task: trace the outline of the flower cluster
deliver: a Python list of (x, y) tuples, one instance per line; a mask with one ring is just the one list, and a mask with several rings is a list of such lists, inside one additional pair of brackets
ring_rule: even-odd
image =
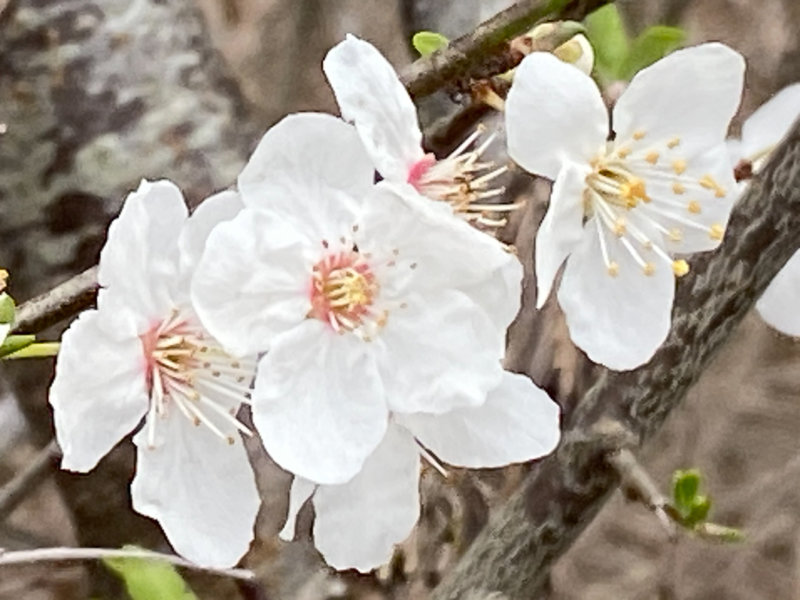
[[(478, 132), (442, 160), (425, 151), (414, 105), (391, 66), (372, 45), (351, 36), (330, 51), (323, 64), (344, 118), (318, 113), (288, 115), (265, 134), (239, 176), (235, 189), (206, 199), (190, 217), (179, 189), (167, 181), (145, 182), (128, 197), (100, 256), (98, 307), (81, 315), (64, 335), (50, 396), (65, 469), (87, 472), (128, 433), (135, 432), (137, 471), (131, 487), (134, 509), (158, 520), (176, 550), (196, 562), (220, 567), (238, 562), (251, 543), (260, 498), (242, 437), (257, 436), (272, 459), (294, 476), (282, 538), (292, 539), (297, 512), (309, 500), (315, 506), (314, 543), (331, 566), (367, 571), (389, 560), (393, 546), (407, 537), (420, 515), (419, 476), (423, 460), (446, 475), (446, 464), (469, 468), (498, 467), (550, 454), (559, 441), (559, 406), (528, 377), (503, 370), (506, 330), (521, 308), (521, 261), (492, 235), (518, 205), (495, 182), (506, 170), (483, 157), (494, 134), (478, 144)], [(742, 92), (744, 61), (722, 44), (707, 44), (674, 53), (636, 75), (613, 109), (611, 127), (600, 92), (588, 74), (548, 53), (533, 52), (517, 67), (505, 107), (508, 154), (526, 170), (554, 181), (549, 208), (537, 235), (535, 261), (539, 308), (555, 286), (573, 341), (598, 363), (623, 371), (647, 362), (668, 334), (676, 278), (689, 272), (689, 254), (714, 249), (721, 241), (738, 189), (725, 137)], [(753, 165), (785, 130), (771, 129), (769, 145), (746, 126), (741, 147)], [(797, 107), (796, 89), (782, 105)]]

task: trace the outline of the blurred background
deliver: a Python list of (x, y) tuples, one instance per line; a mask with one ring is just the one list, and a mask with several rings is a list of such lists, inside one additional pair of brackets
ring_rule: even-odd
[[(0, 265), (11, 272), (10, 291), (21, 302), (95, 263), (109, 222), (141, 178), (171, 177), (185, 189), (192, 203), (231, 184), (262, 132), (286, 114), (303, 110), (337, 111), (319, 65), (328, 49), (350, 32), (371, 41), (400, 69), (416, 58), (409, 39), (418, 30), (435, 30), (454, 39), (510, 4), (505, 0), (0, 0), (0, 121), (8, 128), (0, 137)], [(800, 344), (771, 331), (752, 313), (737, 331), (665, 429), (647, 445), (641, 458), (666, 493), (674, 469), (699, 467), (714, 501), (712, 520), (743, 529), (745, 542), (721, 545), (684, 536), (672, 544), (651, 513), (617, 494), (553, 570), (546, 598), (557, 600), (676, 599), (800, 599)], [(259, 588), (245, 589), (211, 577), (186, 576), (198, 596), (204, 598), (423, 598), (486, 520), (489, 511), (507, 496), (524, 469), (455, 474), (446, 483), (427, 471), (423, 476), (424, 508), (419, 528), (391, 566), (372, 576), (339, 575), (324, 569), (307, 538), (287, 545), (274, 538), (285, 514), (287, 477), (253, 446), (265, 499), (256, 544), (244, 564), (259, 574)], [(130, 542), (167, 550), (157, 526), (130, 511), (127, 490), (133, 463), (132, 445), (124, 443), (90, 475), (79, 476), (51, 470), (34, 492), (8, 514), (0, 514), (0, 547), (10, 549), (77, 544), (115, 547)], [(720, 39), (748, 59), (746, 91), (734, 132), (749, 113), (783, 86), (800, 80), (800, 2), (794, 0), (631, 0), (617, 3), (632, 36), (652, 24), (676, 25), (686, 30), (688, 44)], [(53, 435), (45, 394), (53, 371), (51, 360), (3, 366), (0, 384), (0, 486), (28, 466)], [(97, 566), (47, 566), (0, 568), (0, 599), (72, 600), (125, 598), (118, 581)], [(511, 188), (531, 197), (527, 207), (503, 236), (516, 242), (529, 269), (531, 241), (546, 199), (526, 182)], [(580, 378), (590, 376), (572, 349), (517, 360), (534, 375), (541, 373), (543, 361), (558, 368), (559, 385), (565, 397)], [(530, 305), (516, 325), (515, 340), (545, 327), (555, 349), (566, 343), (556, 306), (547, 305), (547, 325), (533, 323)], [(445, 93), (426, 103), (421, 117), (428, 122), (454, 106)]]

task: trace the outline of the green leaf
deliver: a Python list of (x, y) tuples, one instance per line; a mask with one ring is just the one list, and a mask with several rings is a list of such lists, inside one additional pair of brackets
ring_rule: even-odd
[[(103, 564), (123, 580), (131, 600), (199, 600), (172, 565), (158, 560), (134, 557), (128, 558), (109, 558), (103, 559)], [(139, 550), (135, 547), (126, 546), (125, 550)]]
[(612, 4), (608, 4), (586, 16), (585, 20), (586, 34), (595, 52), (595, 67), (599, 75), (608, 82), (620, 78), (621, 69), (628, 55), (629, 37), (616, 6)]
[(0, 345), (0, 358), (6, 357), (25, 348), (35, 342), (35, 335), (11, 335), (6, 337)]
[(641, 33), (633, 42), (620, 70), (621, 79), (629, 80), (640, 70), (654, 63), (682, 45), (686, 37), (685, 33), (681, 28), (662, 26), (653, 26)]
[[(5, 356), (0, 355), (0, 357), (8, 359), (39, 358), (52, 357), (58, 354), (60, 347), (60, 342), (39, 342), (37, 343), (31, 343), (20, 349), (17, 349)], [(32, 336), (16, 336), (19, 337), (34, 337)]]
[(701, 473), (696, 469), (690, 469), (688, 470), (676, 470), (673, 475), (673, 495), (675, 506), (684, 518), (691, 513), (693, 504), (698, 492), (701, 480)]
[(693, 499), (685, 519), (689, 527), (693, 527), (696, 525), (705, 521), (711, 508), (711, 500), (708, 496), (700, 495), (696, 495)]
[(8, 324), (14, 322), (15, 312), (15, 303), (12, 297), (7, 294), (6, 292), (0, 293), (0, 324)]
[(412, 45), (422, 57), (427, 56), (440, 49), (446, 47), (449, 43), (449, 39), (440, 33), (429, 31), (420, 31), (415, 34), (412, 39)]

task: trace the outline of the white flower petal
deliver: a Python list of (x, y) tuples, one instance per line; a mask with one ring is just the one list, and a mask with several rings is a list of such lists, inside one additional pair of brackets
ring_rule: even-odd
[(598, 89), (592, 79), (574, 67), (565, 63), (548, 53), (535, 52), (524, 59), (515, 72), (514, 81), (506, 102), (506, 124), (509, 156), (528, 171), (554, 180), (565, 162), (586, 163), (603, 145), (608, 135), (608, 114)]
[(718, 144), (724, 140), (729, 124), (739, 105), (742, 92), (745, 63), (741, 55), (721, 43), (708, 43), (674, 52), (637, 73), (614, 107), (612, 123), (617, 140), (627, 141), (644, 134), (638, 144), (649, 145), (679, 138), (679, 149), (687, 159), (710, 146)]
[(797, 305), (800, 300), (800, 252), (796, 252), (783, 267), (772, 281), (755, 306), (761, 316), (770, 326), (787, 335), (800, 337), (800, 310)]
[(647, 363), (669, 333), (674, 292), (674, 275), (668, 264), (653, 261), (655, 268), (653, 275), (646, 275), (617, 237), (607, 231), (603, 231), (611, 260), (619, 265), (617, 277), (610, 275), (602, 259), (602, 252), (594, 220), (586, 223), (585, 237), (568, 260), (558, 294), (558, 299), (565, 315), (571, 338), (593, 361), (615, 370), (628, 370)]
[(457, 290), (444, 290), (435, 295), (408, 297), (404, 308), (399, 308), (390, 314), (385, 327), (372, 343), (378, 353), (378, 364), (385, 386), (390, 410), (402, 413), (424, 412), (437, 414), (459, 407), (481, 405), (485, 400), (486, 394), (500, 382), (501, 370), (498, 366), (503, 354), (502, 341), (506, 332), (498, 329), (472, 299)]
[(307, 222), (312, 231), (325, 235), (333, 228), (337, 235), (347, 231), (352, 224), (352, 216), (372, 187), (374, 180), (374, 167), (354, 127), (333, 116), (319, 113), (303, 113), (288, 116), (267, 131), (238, 178), (239, 191), (246, 206), (265, 209)]
[(313, 263), (305, 256), (309, 242), (287, 222), (279, 222), (279, 217), (266, 211), (244, 209), (232, 220), (219, 224), (210, 234), (204, 252), (192, 281), (191, 292), (194, 307), (204, 326), (230, 352), (239, 356), (267, 350), (273, 336), (294, 327), (304, 319), (311, 306), (308, 293)]
[(800, 114), (800, 82), (784, 88), (756, 110), (745, 122), (742, 128), (742, 152), (745, 158), (756, 160), (768, 152), (781, 141)]
[(285, 524), (279, 534), (280, 538), (286, 541), (290, 541), (294, 539), (295, 533), (296, 519), (299, 512), (308, 499), (312, 496), (317, 486), (315, 483), (301, 477), (295, 476), (290, 488), (289, 503)]
[(109, 321), (101, 311), (90, 310), (81, 314), (63, 335), (61, 348), (56, 362), (55, 377), (50, 389), (49, 400), (54, 412), (56, 436), (63, 453), (62, 468), (74, 471), (87, 472), (127, 434), (135, 428), (147, 411), (148, 401), (142, 344), (135, 330), (122, 331), (113, 326), (125, 324), (120, 320)]
[(374, 46), (349, 34), (346, 40), (341, 42), (329, 51), (323, 62), (323, 68), (337, 99), (343, 118), (354, 123), (379, 173), (386, 179), (399, 182), (407, 182), (410, 167), (425, 156), (421, 146), (422, 136), (418, 123), (416, 108), (392, 66)]
[(270, 351), (260, 360), (253, 396), (253, 420), (271, 457), (283, 468), (295, 474), (321, 484), (342, 483), (355, 475), (383, 437), (387, 424), (388, 414), (381, 380), (375, 368), (371, 345), (352, 334), (337, 335), (327, 324), (315, 319), (308, 319), (294, 329), (273, 338)]
[(418, 485), (420, 465), (418, 450), (410, 434), (393, 425), (387, 431), (384, 439), (365, 463), (363, 469), (350, 481), (342, 485), (320, 486), (313, 497), (316, 516), (314, 531), (315, 544), (329, 565), (338, 569), (353, 568), (366, 573), (390, 560), (394, 545), (403, 541), (410, 533), (419, 516), (419, 496)]
[(260, 504), (260, 499), (244, 445), (240, 438), (232, 444), (218, 437), (207, 427), (194, 425), (172, 406), (170, 415), (156, 424), (156, 447), (148, 448), (147, 430), (143, 429), (133, 438), (138, 447), (136, 475), (131, 485), (132, 502), (135, 510), (158, 521), (176, 552), (200, 565), (218, 568), (229, 567), (237, 563), (247, 551), (254, 536), (254, 524)]
[(585, 178), (589, 171), (588, 165), (584, 167), (571, 163), (565, 163), (554, 182), (549, 206), (536, 235), (535, 260), (537, 283), (537, 308), (541, 308), (549, 296), (555, 277), (564, 261), (581, 240), (583, 233), (583, 192), (586, 186)]
[(492, 468), (539, 458), (553, 451), (560, 438), (559, 406), (541, 389), (525, 376), (504, 371), (502, 383), (489, 394), (485, 404), (479, 407), (457, 409), (441, 415), (428, 415), (418, 414), (402, 416), (399, 421), (424, 445), (435, 453), (438, 458), (453, 465), (470, 468)]
[(186, 221), (188, 212), (181, 192), (174, 184), (166, 180), (151, 182), (143, 180), (137, 190), (129, 194), (118, 217), (110, 225), (106, 244), (101, 252), (98, 276), (100, 285), (126, 297), (126, 304), (144, 318), (163, 318), (184, 295), (178, 284), (179, 258), (177, 242), (181, 229)]
[(510, 254), (493, 238), (475, 229), (453, 214), (451, 209), (442, 203), (435, 203), (420, 195), (409, 185), (398, 186), (381, 181), (368, 199), (355, 239), (360, 249), (377, 256), (391, 256), (393, 265), (380, 271), (381, 292), (384, 297), (400, 298), (413, 291), (427, 294), (454, 288), (464, 291), (489, 314), (501, 330), (505, 330), (519, 310), (521, 295), (522, 267), (518, 258)]
[(231, 220), (242, 210), (244, 206), (238, 193), (231, 190), (226, 190), (213, 195), (203, 201), (194, 211), (186, 222), (177, 241), (181, 252), (181, 265), (184, 273), (191, 273), (201, 257), (208, 237), (213, 228), (220, 223)]

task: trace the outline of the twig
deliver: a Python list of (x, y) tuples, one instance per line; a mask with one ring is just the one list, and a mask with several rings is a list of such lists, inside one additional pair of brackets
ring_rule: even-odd
[(623, 448), (610, 453), (607, 457), (608, 463), (616, 470), (622, 481), (623, 486), (633, 499), (641, 502), (656, 515), (671, 541), (677, 540), (677, 528), (667, 511), (670, 502), (660, 491), (647, 472), (628, 448)]
[(92, 267), (61, 284), (49, 291), (23, 303), (17, 310), (14, 331), (29, 333), (36, 333), (88, 307), (95, 301), (97, 290), (97, 267)]
[(608, 3), (611, 0), (523, 0), (478, 26), (474, 31), (452, 42), (445, 48), (417, 61), (401, 72), (401, 79), (412, 97), (419, 98), (429, 95), (457, 80), (484, 79), (506, 71), (516, 66), (524, 56), (520, 53), (509, 51), (508, 41), (525, 32), (539, 22), (545, 20), (569, 19), (580, 20), (593, 10)]
[(147, 550), (106, 549), (102, 548), (79, 548), (57, 547), (20, 551), (0, 552), (0, 567), (6, 566), (38, 563), (45, 562), (65, 562), (108, 559), (106, 558), (133, 558), (148, 559), (165, 562), (175, 566), (239, 580), (249, 581), (256, 578), (252, 571), (244, 569), (220, 569), (201, 566), (175, 555), (165, 554)]
[(38, 487), (52, 472), (55, 468), (57, 459), (61, 456), (61, 451), (54, 439), (49, 444), (39, 451), (33, 461), (22, 471), (0, 489), (0, 522), (4, 521), (24, 499)]

